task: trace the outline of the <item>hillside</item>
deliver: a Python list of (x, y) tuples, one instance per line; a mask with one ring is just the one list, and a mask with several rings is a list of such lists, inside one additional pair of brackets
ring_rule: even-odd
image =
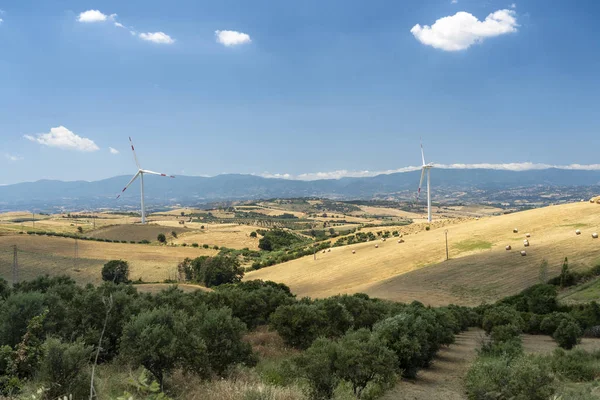
[[(492, 301), (517, 292), (538, 281), (540, 263), (544, 259), (549, 260), (549, 275), (557, 274), (564, 258), (568, 256), (572, 269), (585, 269), (600, 259), (600, 239), (593, 239), (590, 233), (600, 231), (600, 212), (595, 204), (581, 202), (468, 221), (461, 224), (438, 227), (404, 236), (405, 242), (400, 244), (395, 240), (373, 242), (335, 248), (325, 254), (319, 253), (316, 261), (310, 256), (249, 273), (245, 279), (263, 279), (286, 283), (298, 296), (324, 297), (341, 293), (363, 292), (376, 297), (400, 301), (418, 300), (430, 304), (446, 304), (451, 302), (465, 304), (478, 304), (482, 301)], [(450, 261), (445, 261), (444, 229), (448, 231)], [(522, 243), (526, 233), (530, 233), (530, 247), (524, 248)], [(527, 250), (527, 257), (519, 255), (522, 249)], [(512, 245), (512, 251), (505, 251), (505, 245)], [(582, 235), (575, 235), (575, 229), (581, 229)], [(513, 228), (519, 228), (519, 233), (513, 233)]]

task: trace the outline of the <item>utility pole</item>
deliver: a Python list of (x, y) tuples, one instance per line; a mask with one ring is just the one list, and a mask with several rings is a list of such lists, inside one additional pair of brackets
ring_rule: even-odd
[(450, 260), (449, 259), (448, 241), (448, 231), (446, 228), (445, 233), (446, 250), (446, 261)]
[(78, 265), (78, 238), (75, 238), (74, 255), (74, 268), (76, 269)]
[(17, 282), (18, 283), (19, 278), (18, 263), (18, 250), (17, 245), (13, 245), (13, 259), (12, 274), (12, 278), (13, 288)]
[(33, 227), (35, 230), (35, 214), (33, 211), (32, 214)]

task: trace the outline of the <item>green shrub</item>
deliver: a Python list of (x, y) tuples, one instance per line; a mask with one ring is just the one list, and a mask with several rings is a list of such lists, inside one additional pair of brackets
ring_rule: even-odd
[(129, 267), (127, 261), (119, 260), (111, 260), (103, 266), (102, 273), (102, 277), (103, 281), (113, 282), (117, 284), (129, 282)]
[(491, 340), (497, 343), (502, 342), (513, 340), (519, 338), (521, 331), (520, 327), (510, 324), (508, 325), (499, 325), (493, 327), (490, 334)]
[(576, 322), (567, 320), (566, 319), (561, 321), (561, 322), (555, 331), (553, 337), (559, 345), (561, 347), (568, 350), (574, 347), (580, 340), (582, 334), (582, 330)]
[(210, 248), (209, 247), (209, 245), (207, 244), (203, 244), (202, 247), (206, 249)]
[(0, 344), (13, 347), (19, 343), (26, 332), (29, 321), (36, 316), (41, 314), (45, 308), (44, 304), (45, 296), (39, 292), (33, 291), (31, 292), (18, 292), (11, 295), (3, 302), (1, 302), (0, 313)]
[(229, 283), (235, 283), (240, 282), (245, 270), (241, 267), (237, 257), (223, 256), (219, 255), (214, 257), (202, 256), (193, 260), (191, 264), (191, 276), (192, 280), (203, 284), (207, 287), (211, 287)]
[(197, 243), (192, 243), (192, 247), (197, 248), (199, 247), (199, 244)]
[(540, 325), (540, 329), (541, 333), (552, 336), (556, 330), (563, 320), (571, 321), (575, 322), (574, 318), (570, 314), (561, 312), (555, 312), (548, 315), (543, 318)]
[(509, 306), (501, 305), (489, 308), (484, 313), (482, 322), (482, 326), (486, 333), (490, 334), (492, 329), (496, 326), (503, 325), (513, 325), (521, 328), (525, 325), (518, 311)]
[(277, 331), (287, 345), (301, 349), (307, 349), (319, 335), (320, 336), (327, 326), (328, 322), (324, 311), (315, 305), (311, 304), (306, 304), (299, 303), (295, 304), (281, 306), (271, 315), (270, 322), (273, 329)]
[(157, 240), (161, 243), (166, 243), (166, 238), (165, 234), (161, 233), (160, 232), (157, 236)]
[(595, 380), (600, 372), (600, 352), (598, 351), (591, 353), (577, 349), (570, 351), (565, 351), (561, 349), (556, 349), (551, 356), (545, 358), (550, 365), (552, 370), (562, 377), (575, 382), (585, 382)]
[(468, 371), (466, 379), (466, 386), (468, 398), (472, 400), (505, 399), (526, 400), (548, 400), (555, 390), (553, 377), (549, 366), (540, 359), (534, 356), (522, 356), (517, 358), (499, 357), (481, 357), (476, 360)]
[(295, 361), (298, 369), (302, 377), (307, 380), (310, 390), (311, 398), (318, 399), (329, 399), (333, 397), (334, 391), (340, 380), (338, 375), (336, 374), (334, 362), (338, 349), (338, 344), (328, 339), (320, 338), (313, 342)]
[(88, 397), (90, 388), (89, 385), (90, 380), (89, 376), (88, 365), (92, 352), (92, 348), (84, 345), (80, 340), (74, 343), (65, 343), (56, 338), (48, 338), (43, 346), (43, 355), (40, 368), (39, 377), (44, 386), (47, 390), (44, 395), (50, 399), (55, 399), (59, 397), (72, 395), (76, 399), (84, 398)]

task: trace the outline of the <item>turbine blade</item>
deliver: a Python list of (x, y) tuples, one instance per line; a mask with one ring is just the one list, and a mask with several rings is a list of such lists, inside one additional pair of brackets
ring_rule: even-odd
[(421, 141), (421, 145), (422, 161), (423, 165), (426, 165), (424, 154), (424, 152), (422, 143)]
[(416, 197), (417, 202), (421, 191), (423, 179), (424, 179), (425, 169), (426, 168), (422, 168), (422, 171), (419, 186), (418, 191)]
[(134, 157), (135, 162), (139, 170), (140, 169), (141, 169), (135, 150), (131, 137), (129, 137), (129, 142), (130, 140), (131, 147)]
[(169, 175), (162, 173), (160, 173), (148, 170), (142, 170), (143, 173), (152, 174), (161, 176), (166, 177), (175, 178), (175, 176)]
[(126, 190), (135, 180), (140, 174), (140, 171), (138, 171), (129, 182), (122, 190), (122, 191), (117, 197), (117, 199), (120, 198), (121, 194), (126, 191)]

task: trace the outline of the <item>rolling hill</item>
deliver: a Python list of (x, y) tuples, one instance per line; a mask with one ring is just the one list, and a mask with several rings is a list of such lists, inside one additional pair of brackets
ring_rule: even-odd
[[(214, 201), (284, 197), (305, 197), (312, 196), (342, 199), (369, 199), (404, 192), (412, 197), (418, 184), (420, 171), (386, 174), (371, 177), (332, 179), (309, 181), (264, 178), (260, 176), (231, 174), (208, 177), (179, 176), (175, 179), (165, 179), (153, 176), (147, 176), (146, 198), (149, 205), (181, 204), (188, 205), (201, 204)], [(118, 192), (129, 180), (130, 176), (120, 176), (94, 182), (80, 181), (69, 182), (46, 180), (0, 186), (0, 211), (21, 210), (29, 208), (48, 209), (53, 207), (76, 208), (139, 206), (139, 185), (133, 185), (117, 203), (115, 199)], [(600, 185), (600, 171), (550, 169), (532, 170), (519, 172), (487, 169), (436, 169), (432, 176), (434, 188), (433, 199), (442, 199), (445, 191), (452, 190), (469, 192), (486, 191), (543, 186), (555, 187), (596, 186)]]
[[(517, 292), (538, 282), (540, 264), (544, 258), (549, 262), (549, 276), (557, 274), (565, 257), (568, 257), (572, 269), (586, 269), (600, 261), (600, 239), (593, 239), (591, 234), (600, 230), (600, 207), (588, 202), (580, 202), (469, 221), (455, 225), (439, 226), (433, 225), (431, 230), (404, 235), (404, 244), (393, 240), (370, 242), (335, 248), (323, 254), (319, 253), (316, 261), (310, 256), (248, 273), (245, 278), (271, 280), (287, 284), (298, 296), (324, 297), (342, 293), (363, 292), (375, 297), (399, 301), (419, 300), (427, 304), (437, 305), (452, 303), (475, 305), (483, 301), (492, 301)], [(445, 261), (445, 229), (448, 233), (450, 261)], [(524, 249), (523, 242), (526, 233), (530, 233), (530, 247)], [(512, 251), (505, 251), (506, 245), (512, 245)], [(520, 256), (521, 250), (527, 250), (527, 256)], [(576, 228), (582, 231), (581, 235), (575, 235)], [(519, 233), (513, 233), (513, 228), (519, 228)]]

